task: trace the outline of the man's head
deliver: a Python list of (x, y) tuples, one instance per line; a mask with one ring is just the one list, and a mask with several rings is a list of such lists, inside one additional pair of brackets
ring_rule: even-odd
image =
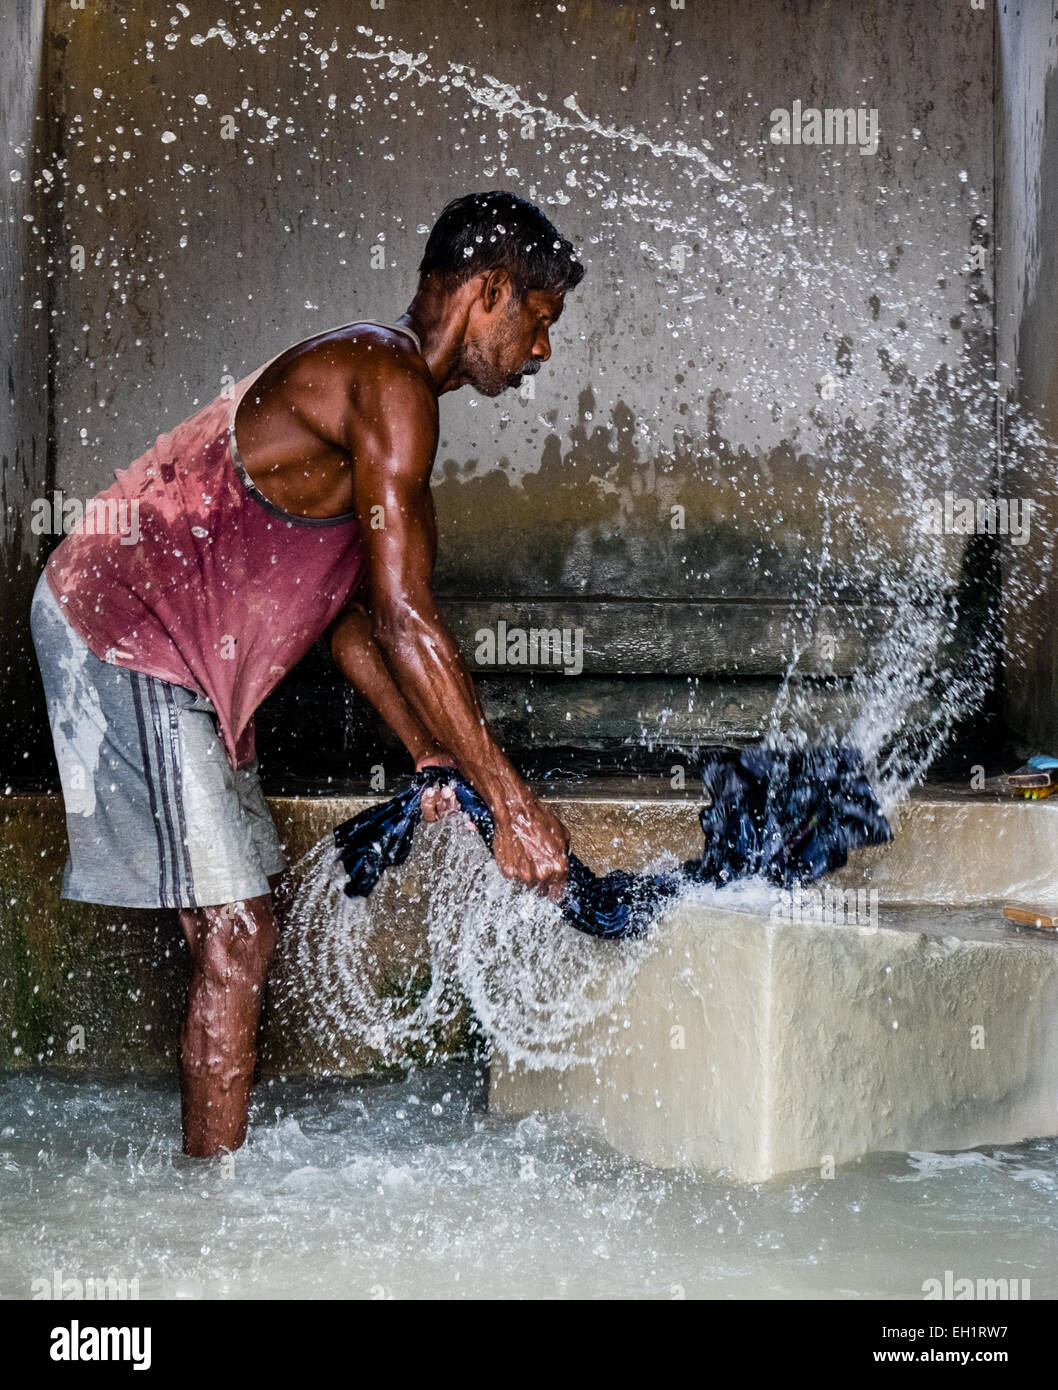
[(519, 384), (523, 375), (537, 372), (550, 355), (548, 329), (561, 313), (565, 293), (579, 283), (585, 272), (572, 247), (537, 207), (509, 192), (493, 191), (464, 196), (448, 203), (432, 230), (419, 269), (421, 289), (428, 286), (443, 295), (462, 295), (466, 301), (467, 319), (455, 374), (485, 395), (494, 396)]

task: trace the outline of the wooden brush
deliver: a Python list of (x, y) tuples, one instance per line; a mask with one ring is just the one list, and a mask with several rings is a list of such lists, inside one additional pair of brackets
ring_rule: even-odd
[(1004, 906), (1003, 917), (1020, 925), (1030, 926), (1039, 928), (1058, 929), (1058, 905), (1045, 910), (1016, 904)]

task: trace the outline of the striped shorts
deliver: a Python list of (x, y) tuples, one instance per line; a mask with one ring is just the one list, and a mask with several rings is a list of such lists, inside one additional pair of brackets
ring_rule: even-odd
[(72, 628), (42, 574), (31, 602), (31, 629), (44, 687), (65, 804), (69, 851), (62, 881), (63, 898), (130, 908), (195, 908), (234, 902), (268, 893), (268, 876), (282, 871), (287, 864), (260, 786), (257, 760), (233, 772), (218, 731), (214, 707), (205, 697), (176, 684), (99, 660)]

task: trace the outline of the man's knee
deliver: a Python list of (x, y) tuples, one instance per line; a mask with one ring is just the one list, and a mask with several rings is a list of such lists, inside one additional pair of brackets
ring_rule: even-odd
[(240, 992), (260, 990), (264, 983), (276, 941), (276, 927), (271, 905), (266, 898), (202, 909), (204, 920), (192, 949), (196, 965), (209, 983)]

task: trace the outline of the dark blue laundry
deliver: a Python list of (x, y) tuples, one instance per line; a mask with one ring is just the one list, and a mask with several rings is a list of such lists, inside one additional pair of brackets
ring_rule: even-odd
[(742, 750), (718, 748), (704, 754), (701, 773), (711, 804), (699, 813), (706, 842), (701, 860), (685, 862), (683, 872), (695, 881), (720, 884), (755, 876), (780, 887), (809, 883), (845, 865), (850, 849), (889, 842), (893, 831), (879, 807), (858, 750), (842, 746), (819, 746), (802, 749), (771, 749), (760, 745)]
[[(599, 877), (571, 853), (567, 886), (560, 907), (569, 924), (587, 934), (608, 939), (636, 937), (646, 932), (662, 904), (689, 882), (718, 885), (755, 876), (779, 887), (811, 882), (845, 864), (849, 849), (890, 841), (892, 830), (879, 808), (858, 751), (840, 746), (778, 751), (757, 747), (741, 750), (718, 748), (703, 755), (701, 775), (711, 803), (699, 813), (705, 839), (702, 857), (655, 876), (616, 870)], [(430, 767), (415, 775), (408, 789), (384, 804), (373, 807), (335, 828), (334, 838), (349, 878), (344, 890), (348, 896), (368, 897), (384, 870), (406, 862), (421, 815), (421, 795), (427, 787), (447, 782), (491, 850), (494, 826), (488, 807), (467, 781), (452, 768)]]

